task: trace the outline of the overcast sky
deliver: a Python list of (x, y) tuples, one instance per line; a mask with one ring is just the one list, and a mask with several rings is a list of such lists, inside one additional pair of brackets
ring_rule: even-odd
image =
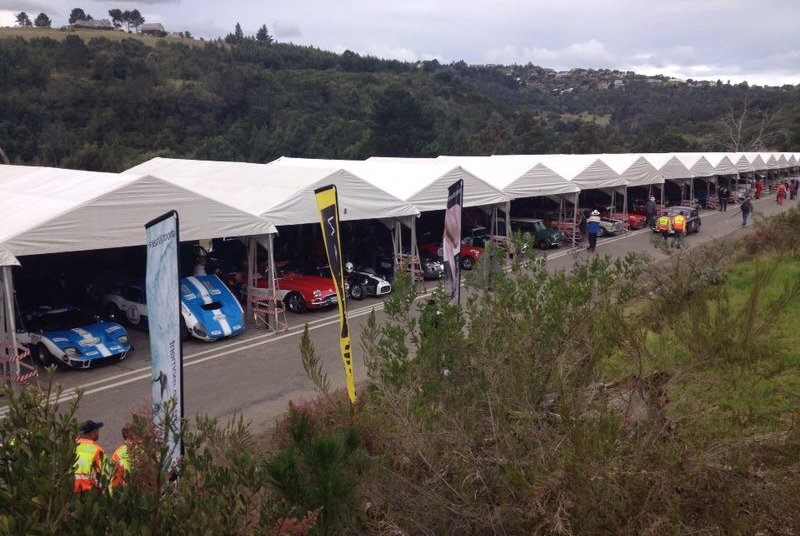
[(410, 60), (436, 58), (445, 63), (462, 59), (470, 63), (532, 63), (561, 70), (574, 67), (631, 69), (644, 74), (660, 73), (685, 78), (742, 81), (758, 84), (800, 84), (800, 1), (796, 0), (399, 0), (300, 0), (284, 1), (232, 0), (157, 0), (114, 2), (50, 0), (0, 0), (0, 25), (13, 25), (13, 13), (25, 9), (32, 17), (44, 10), (54, 21), (54, 26), (66, 24), (69, 11), (77, 5), (96, 18), (104, 18), (109, 8), (139, 9), (148, 22), (161, 22), (171, 31), (190, 30), (194, 35), (210, 38), (226, 35), (239, 20), (246, 33), (254, 33), (262, 23), (281, 41), (307, 44), (340, 52), (347, 49), (383, 57)]

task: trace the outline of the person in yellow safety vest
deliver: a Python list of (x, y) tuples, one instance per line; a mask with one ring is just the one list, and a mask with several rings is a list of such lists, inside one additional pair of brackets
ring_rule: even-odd
[(131, 438), (131, 431), (129, 425), (125, 425), (121, 431), (123, 442), (113, 453), (112, 458), (113, 471), (111, 481), (111, 486), (112, 490), (117, 487), (125, 485), (131, 467), (128, 447), (128, 443)]
[(665, 213), (658, 218), (656, 224), (656, 228), (663, 238), (665, 246), (666, 246), (669, 236), (671, 228), (671, 221), (668, 215)]
[(673, 240), (670, 247), (682, 248), (683, 239), (686, 229), (686, 218), (683, 212), (679, 212), (672, 218)]
[(101, 477), (105, 461), (105, 453), (103, 449), (97, 442), (99, 438), (99, 429), (103, 426), (102, 422), (87, 420), (80, 426), (80, 434), (76, 446), (76, 462), (74, 468), (74, 493), (80, 493), (99, 488), (101, 484)]

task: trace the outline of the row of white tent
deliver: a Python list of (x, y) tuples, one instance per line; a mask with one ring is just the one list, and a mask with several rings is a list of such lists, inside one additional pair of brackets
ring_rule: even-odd
[(276, 233), (276, 226), (314, 223), (318, 222), (313, 190), (328, 183), (337, 185), (342, 221), (377, 219), (387, 222), (445, 209), (448, 186), (457, 180), (464, 180), (464, 206), (504, 206), (512, 199), (575, 194), (583, 190), (628, 188), (710, 177), (789, 171), (800, 167), (800, 153), (658, 153), (650, 154), (451, 156), (425, 159), (375, 157), (362, 161), (281, 158), (268, 164), (155, 158), (120, 174), (19, 166), (0, 166), (0, 265), (16, 264), (18, 256), (143, 245), (143, 223), (172, 208), (181, 213), (182, 237), (187, 240), (237, 236), (258, 236)]
[(333, 183), (337, 186), (342, 221), (378, 219), (394, 230), (394, 253), (402, 252), (402, 224), (411, 229), (411, 252), (415, 252), (415, 222), (420, 213), (446, 209), (447, 189), (455, 181), (464, 180), (464, 207), (489, 207), (509, 213), (511, 199), (571, 196), (576, 211), (579, 191), (597, 189), (626, 190), (631, 187), (659, 185), (666, 181), (691, 182), (693, 178), (757, 174), (768, 177), (785, 176), (800, 169), (800, 153), (667, 153), (655, 154), (452, 156), (425, 159), (375, 158), (359, 161), (282, 158), (267, 164), (259, 164), (155, 158), (120, 174), (104, 173), (37, 167), (0, 165), (0, 291), (1, 296), (0, 343), (13, 336), (13, 288), (11, 266), (18, 265), (20, 256), (106, 249), (145, 244), (144, 223), (172, 209), (179, 211), (183, 241), (230, 237), (249, 237), (249, 256), (254, 254), (257, 242), (266, 246), (273, 269), (272, 240), (279, 226), (317, 223), (314, 189)]

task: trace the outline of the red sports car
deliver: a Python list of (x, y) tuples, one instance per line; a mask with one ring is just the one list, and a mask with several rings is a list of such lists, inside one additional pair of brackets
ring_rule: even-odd
[[(460, 251), (461, 267), (466, 270), (471, 270), (484, 251), (483, 247), (473, 245), (469, 245), (462, 243), (460, 247)], [(433, 243), (423, 243), (418, 246), (421, 253), (424, 253), (434, 258), (442, 258), (442, 245), (440, 241)]]
[[(333, 280), (315, 275), (309, 275), (302, 273), (287, 262), (277, 261), (276, 266), (276, 280), (277, 294), (284, 302), (288, 310), (295, 313), (301, 313), (308, 309), (319, 309), (338, 304)], [(255, 298), (267, 300), (268, 296), (269, 279), (266, 275), (258, 274), (257, 287)], [(238, 272), (225, 278), (227, 283), (229, 279), (235, 285), (237, 281), (245, 281), (247, 277)]]
[(626, 221), (630, 230), (636, 230), (644, 228), (646, 226), (647, 220), (646, 216), (636, 213), (628, 213), (625, 221), (622, 214), (616, 212), (612, 215), (608, 208), (601, 212), (601, 218), (622, 220), (623, 222)]

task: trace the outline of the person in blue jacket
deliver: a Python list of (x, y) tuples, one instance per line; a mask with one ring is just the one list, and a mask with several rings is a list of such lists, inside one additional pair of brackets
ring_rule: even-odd
[(589, 251), (593, 253), (595, 251), (597, 239), (600, 227), (600, 213), (595, 209), (591, 214), (587, 222), (586, 228), (588, 237), (588, 247)]

